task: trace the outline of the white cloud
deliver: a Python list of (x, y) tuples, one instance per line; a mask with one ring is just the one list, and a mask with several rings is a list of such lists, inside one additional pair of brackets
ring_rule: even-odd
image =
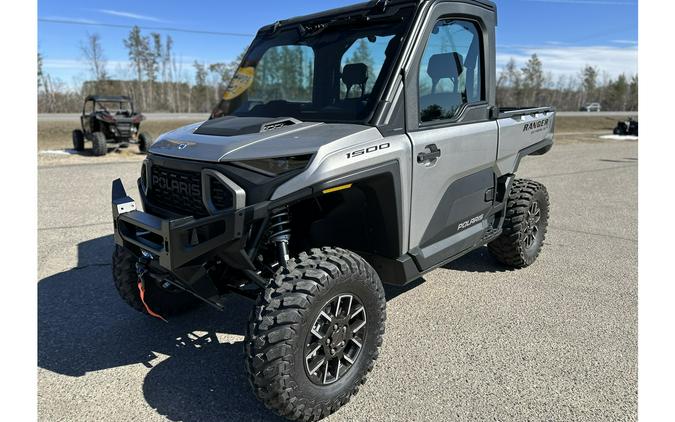
[(122, 17), (139, 20), (149, 21), (156, 22), (166, 22), (166, 21), (152, 16), (142, 15), (130, 12), (114, 10), (106, 9), (97, 9), (98, 12), (113, 16)]
[(537, 54), (542, 62), (546, 73), (551, 72), (556, 78), (562, 75), (569, 76), (577, 75), (585, 65), (595, 66), (602, 72), (606, 72), (610, 77), (614, 78), (623, 73), (630, 76), (638, 73), (638, 51), (637, 46), (622, 47), (608, 46), (550, 46), (505, 48), (498, 52), (497, 57), (498, 73), (512, 57), (521, 68), (533, 54)]
[(56, 16), (48, 16), (41, 18), (44, 19), (58, 21), (87, 24), (98, 24), (98, 22), (93, 20), (81, 18), (75, 18)]
[(624, 1), (604, 0), (520, 0), (526, 2), (545, 3), (566, 4), (570, 4), (603, 5), (607, 5), (611, 6), (618, 5), (633, 6), (637, 6), (637, 2)]

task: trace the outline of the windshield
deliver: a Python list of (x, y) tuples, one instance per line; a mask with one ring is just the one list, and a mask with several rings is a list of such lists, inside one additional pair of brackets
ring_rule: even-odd
[(95, 104), (95, 110), (108, 112), (112, 114), (127, 114), (132, 112), (132, 105), (128, 102), (106, 101), (97, 101)]
[(224, 94), (223, 99), (214, 111), (213, 117), (231, 116), (248, 117), (291, 117), (304, 121), (349, 122), (363, 122), (370, 119), (398, 55), (403, 37), (407, 31), (413, 8), (407, 7), (392, 12), (387, 16), (367, 20), (362, 16), (350, 19), (343, 18), (309, 26), (297, 25), (271, 33), (259, 35), (252, 44)]

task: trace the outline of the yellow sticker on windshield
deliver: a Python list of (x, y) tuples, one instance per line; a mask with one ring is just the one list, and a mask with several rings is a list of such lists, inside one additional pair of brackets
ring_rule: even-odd
[(224, 93), (223, 100), (231, 100), (241, 95), (253, 84), (255, 73), (255, 67), (243, 67), (238, 69)]

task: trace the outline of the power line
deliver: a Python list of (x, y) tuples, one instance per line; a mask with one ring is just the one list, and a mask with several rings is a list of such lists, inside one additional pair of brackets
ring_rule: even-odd
[(149, 27), (134, 25), (112, 24), (108, 23), (86, 22), (61, 19), (41, 18), (37, 20), (41, 22), (63, 24), (74, 25), (108, 27), (130, 29), (136, 26), (144, 30), (164, 31), (211, 35), (223, 36), (244, 37), (248, 38), (256, 36), (255, 34), (226, 32), (210, 31), (168, 27)]

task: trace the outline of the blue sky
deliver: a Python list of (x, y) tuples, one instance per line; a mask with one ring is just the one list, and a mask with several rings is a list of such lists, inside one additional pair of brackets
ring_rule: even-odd
[[(130, 29), (101, 26), (97, 24), (137, 25), (143, 28), (169, 28), (242, 34), (238, 36), (179, 32), (171, 30), (144, 30), (143, 33), (158, 32), (164, 36), (170, 34), (174, 40), (174, 53), (181, 63), (186, 78), (192, 78), (192, 61), (197, 60), (206, 64), (232, 60), (246, 47), (259, 27), (281, 19), (354, 3), (356, 0), (298, 0), (290, 1), (268, 0), (250, 0), (246, 2), (199, 0), (191, 2), (164, 0), (117, 0), (96, 5), (78, 0), (38, 0), (38, 19), (68, 21), (82, 24), (67, 24), (38, 21), (38, 48), (44, 58), (44, 70), (72, 87), (89, 77), (88, 71), (82, 60), (79, 46), (86, 38), (88, 33), (98, 33), (101, 37), (109, 72), (115, 77), (128, 77), (127, 53), (122, 43)], [(497, 0), (499, 11), (499, 24), (497, 32), (498, 65), (503, 66), (512, 56), (521, 66), (533, 52), (539, 54), (546, 70), (556, 79), (561, 75), (575, 76), (584, 64), (596, 65), (610, 77), (616, 77), (619, 73), (637, 74), (637, 0)]]

